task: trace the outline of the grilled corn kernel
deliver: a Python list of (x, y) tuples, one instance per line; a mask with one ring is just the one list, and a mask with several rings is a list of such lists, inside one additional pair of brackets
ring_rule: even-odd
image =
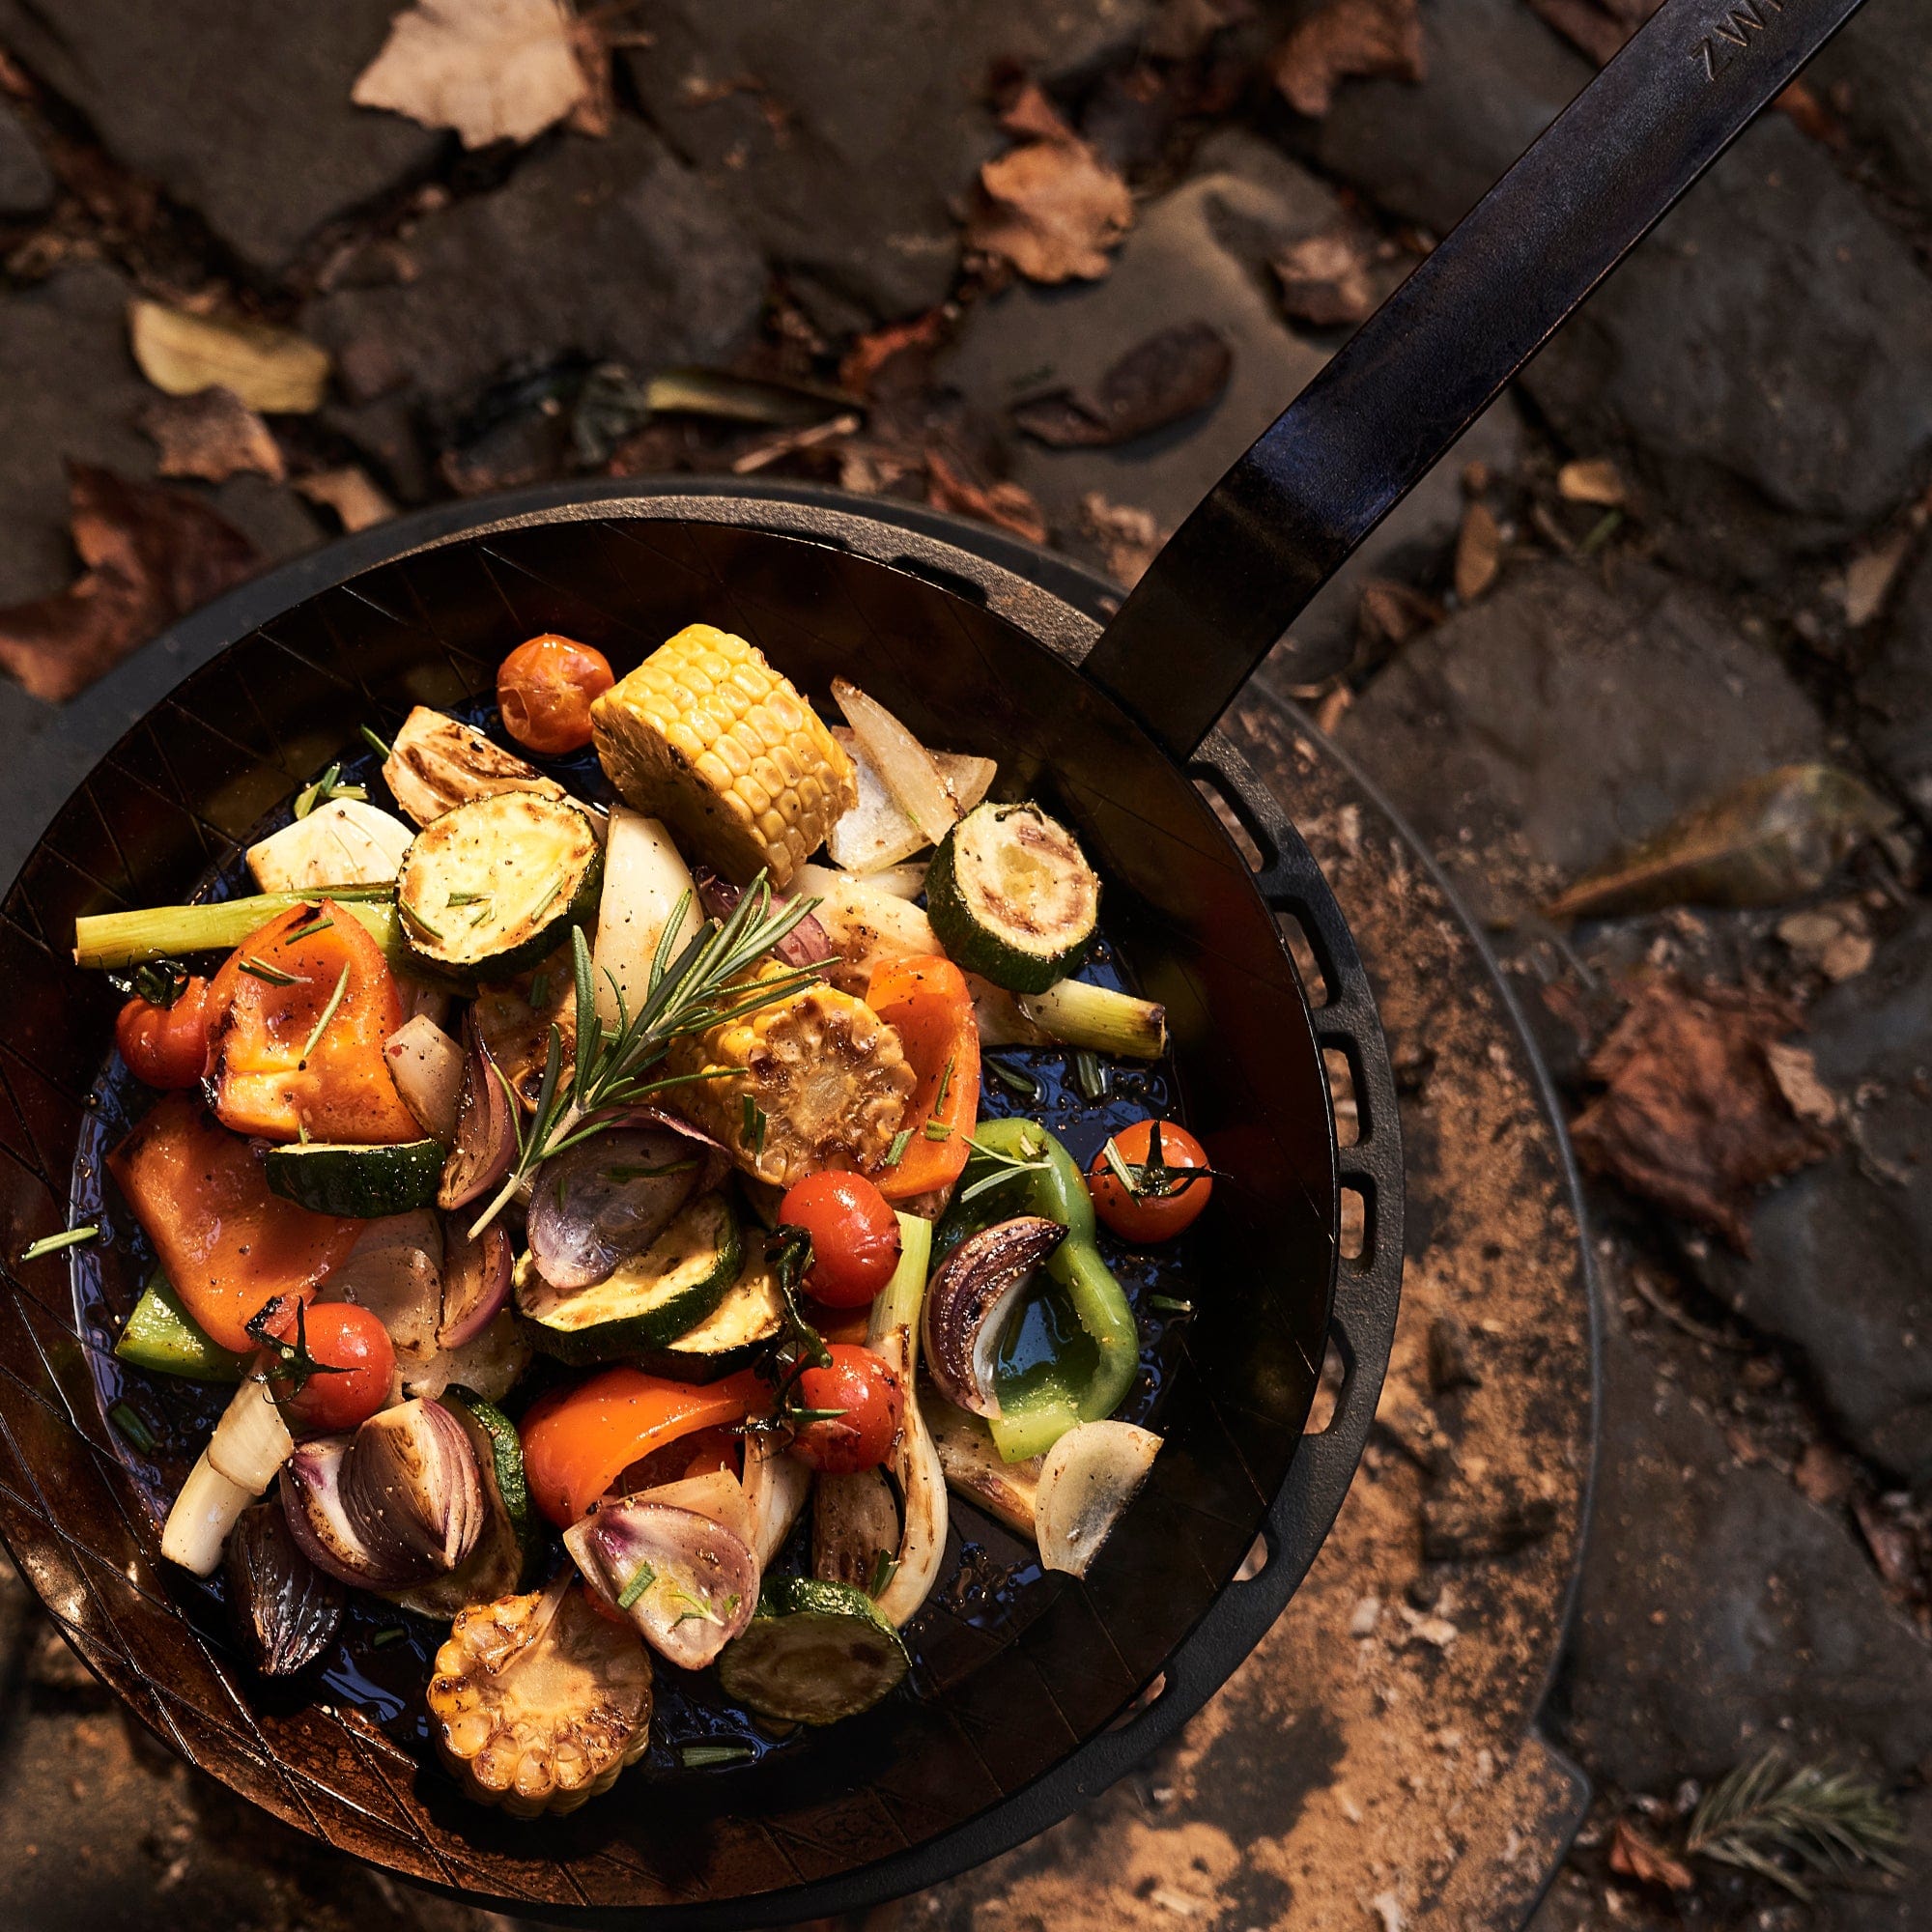
[(678, 633), (591, 705), (592, 736), (602, 764), (627, 804), (668, 824), (693, 853), (742, 884), (763, 867), (781, 890), (824, 840), (834, 821), (857, 802), (857, 777), (850, 759), (799, 693), (745, 639), (698, 623)]
[(916, 1079), (894, 1030), (861, 1001), (817, 982), (766, 1008), (676, 1043), (670, 1053), (671, 1072), (701, 1076), (675, 1090), (679, 1108), (723, 1144), (742, 1170), (781, 1187), (819, 1170), (876, 1171), (901, 1126)]

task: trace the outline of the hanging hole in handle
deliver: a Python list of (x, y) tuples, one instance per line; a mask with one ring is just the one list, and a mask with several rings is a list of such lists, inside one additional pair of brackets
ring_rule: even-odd
[(1344, 1183), (1340, 1190), (1340, 1225), (1338, 1233), (1339, 1251), (1345, 1262), (1364, 1265), (1372, 1255), (1368, 1230), (1368, 1194), (1365, 1185)]
[(1338, 1147), (1346, 1148), (1357, 1145), (1361, 1137), (1360, 1108), (1350, 1054), (1343, 1046), (1322, 1047), (1322, 1058), (1327, 1076)]
[(1233, 1577), (1235, 1583), (1243, 1583), (1255, 1579), (1265, 1570), (1272, 1553), (1265, 1534), (1258, 1534)]
[(1311, 942), (1307, 928), (1293, 911), (1278, 906), (1273, 909), (1278, 931), (1295, 968), (1311, 1010), (1319, 1010), (1329, 1004), (1334, 995), (1331, 979)]
[(1332, 1334), (1327, 1342), (1314, 1398), (1302, 1432), (1304, 1435), (1319, 1435), (1326, 1433), (1333, 1423), (1347, 1376), (1348, 1357)]
[(1120, 1730), (1133, 1721), (1155, 1703), (1165, 1690), (1167, 1682), (1165, 1672), (1156, 1675), (1106, 1727), (1109, 1732)]
[(1271, 838), (1241, 799), (1212, 766), (1196, 765), (1189, 772), (1196, 788), (1208, 803), (1251, 869), (1258, 873), (1267, 871), (1274, 864), (1276, 855)]

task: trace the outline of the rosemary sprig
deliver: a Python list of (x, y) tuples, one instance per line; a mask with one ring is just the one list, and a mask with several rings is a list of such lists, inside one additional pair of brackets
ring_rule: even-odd
[(332, 993), (302, 1049), (299, 1060), (303, 1064), (314, 1051), (340, 1007), (346, 993), (351, 968), (345, 963)]
[(875, 1553), (875, 1562), (867, 1587), (867, 1595), (875, 1600), (882, 1596), (895, 1577), (899, 1567), (899, 1558), (895, 1552), (880, 1548)]
[(970, 1180), (955, 1197), (959, 1204), (964, 1205), (1024, 1175), (1048, 1171), (1051, 1166), (1043, 1142), (1036, 1142), (1024, 1134), (1021, 1139), (1022, 1154), (1017, 1156), (984, 1143), (976, 1136), (969, 1136), (969, 1170), (976, 1161), (991, 1169)]
[(365, 724), (358, 726), (359, 733), (366, 744), (386, 761), (393, 753), (392, 747), (387, 743), (372, 728)]
[(19, 1261), (25, 1263), (75, 1246), (95, 1238), (99, 1233), (99, 1226), (90, 1224), (40, 1238), (27, 1246), (20, 1254)]
[(1833, 1879), (1845, 1876), (1859, 1863), (1871, 1863), (1896, 1875), (1905, 1869), (1893, 1853), (1906, 1842), (1898, 1813), (1874, 1784), (1815, 1765), (1793, 1766), (1776, 1747), (1751, 1763), (1738, 1767), (1700, 1802), (1685, 1838), (1685, 1853), (1750, 1871), (1808, 1902), (1811, 1890), (1779, 1856)]
[(299, 977), (289, 973), (254, 955), (245, 955), (241, 963), (240, 970), (273, 986), (284, 987), (301, 982)]
[(566, 1075), (561, 1029), (552, 1023), (548, 1064), (534, 1113), (520, 1128), (519, 1155), (502, 1187), (472, 1225), (469, 1238), (478, 1236), (542, 1163), (610, 1127), (641, 1102), (689, 1080), (654, 1073), (675, 1040), (737, 1020), (789, 996), (819, 976), (817, 967), (787, 969), (740, 982), (819, 902), (797, 897), (774, 910), (767, 875), (761, 871), (725, 919), (708, 920), (673, 956), (672, 947), (690, 913), (690, 894), (682, 896), (661, 937), (640, 1009), (633, 1015), (621, 987), (611, 977), (617, 1011), (615, 1027), (607, 1027), (597, 1015), (592, 952), (581, 925), (571, 930), (576, 1024), (576, 1057)]
[(783, 1326), (778, 1343), (758, 1368), (771, 1381), (775, 1395), (772, 1414), (747, 1422), (743, 1427), (783, 1436), (810, 1421), (835, 1419), (845, 1411), (806, 1408), (796, 1401), (799, 1382), (809, 1369), (829, 1367), (833, 1358), (819, 1331), (803, 1316), (796, 1293), (812, 1266), (813, 1253), (810, 1234), (801, 1228), (781, 1224), (767, 1238), (766, 1259), (781, 1293)]

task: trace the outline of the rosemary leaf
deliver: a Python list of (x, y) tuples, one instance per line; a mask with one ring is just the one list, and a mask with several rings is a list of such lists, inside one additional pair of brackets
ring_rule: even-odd
[(302, 982), (299, 978), (253, 955), (248, 955), (242, 959), (240, 970), (275, 986), (287, 986)]
[(680, 1760), (687, 1770), (750, 1760), (757, 1754), (753, 1747), (745, 1745), (706, 1744), (693, 1744), (680, 1747)]
[(107, 1411), (109, 1420), (136, 1450), (143, 1454), (152, 1454), (156, 1446), (156, 1439), (141, 1416), (124, 1400), (113, 1405)]
[(651, 1586), (656, 1580), (656, 1572), (648, 1561), (640, 1560), (636, 1570), (626, 1583), (617, 1600), (618, 1608), (629, 1610)]
[(358, 726), (361, 737), (385, 761), (393, 754), (391, 746), (366, 724)]
[(24, 1263), (81, 1244), (98, 1236), (99, 1230), (98, 1225), (90, 1224), (37, 1239), (21, 1252), (19, 1260)]
[(316, 1047), (340, 1007), (346, 993), (351, 968), (345, 962), (333, 992), (309, 1036), (298, 1058), (303, 1064)]
[(1842, 1876), (1858, 1863), (1870, 1863), (1896, 1875), (1905, 1870), (1895, 1855), (1906, 1839), (1897, 1811), (1873, 1783), (1813, 1764), (1791, 1765), (1776, 1747), (1734, 1771), (1706, 1796), (1693, 1814), (1684, 1844), (1685, 1853), (1759, 1874), (1804, 1901), (1812, 1893), (1786, 1861), (1829, 1877)]
[(989, 1059), (982, 1062), (983, 1069), (1015, 1095), (1030, 1102), (1037, 1102), (1041, 1095), (1040, 1083), (1028, 1070), (995, 1060)]
[(894, 1136), (884, 1159), (884, 1165), (888, 1167), (896, 1167), (902, 1159), (911, 1138), (911, 1129), (901, 1129)]

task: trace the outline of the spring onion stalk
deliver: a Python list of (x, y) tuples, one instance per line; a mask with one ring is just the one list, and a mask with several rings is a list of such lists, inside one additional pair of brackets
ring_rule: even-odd
[(1026, 1016), (1059, 1042), (1077, 1049), (1147, 1060), (1158, 1059), (1168, 1047), (1165, 1007), (1110, 988), (1076, 980), (1061, 980), (1042, 994), (1019, 996), (1017, 1004)]
[(204, 1451), (177, 1496), (165, 1523), (161, 1547), (163, 1557), (199, 1577), (209, 1577), (219, 1567), (227, 1537), (255, 1497), (253, 1492), (218, 1472)]
[(295, 907), (332, 898), (374, 936), (394, 964), (405, 958), (393, 902), (393, 887), (361, 886), (258, 895), (213, 903), (163, 907), (78, 918), (75, 923), (74, 964), (86, 969), (117, 969), (165, 957), (236, 948), (273, 918)]

